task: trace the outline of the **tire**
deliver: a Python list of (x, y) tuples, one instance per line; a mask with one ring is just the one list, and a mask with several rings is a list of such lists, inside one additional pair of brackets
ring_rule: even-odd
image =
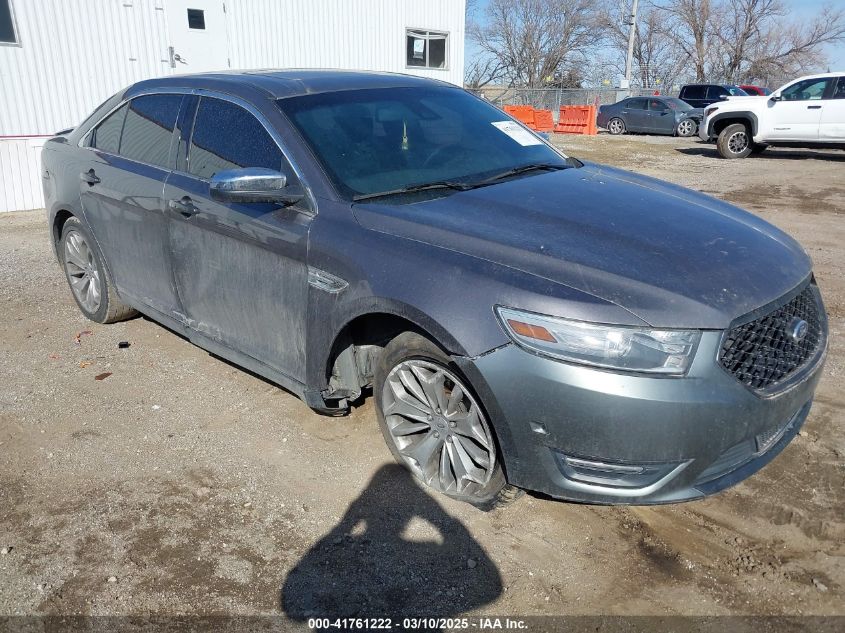
[(759, 143), (752, 143), (751, 154), (759, 154), (765, 151), (768, 147), (768, 145)]
[(686, 138), (694, 136), (698, 130), (698, 124), (695, 120), (691, 119), (685, 119), (679, 123), (676, 130), (676, 134), (680, 137)]
[(722, 157), (727, 159), (744, 158), (751, 154), (753, 144), (750, 131), (747, 126), (741, 123), (735, 123), (728, 126), (722, 130), (718, 137), (717, 146), (719, 153)]
[(626, 133), (626, 126), (624, 122), (621, 118), (615, 117), (608, 121), (607, 128), (608, 132), (612, 135), (620, 135)]
[(405, 332), (394, 338), (383, 350), (375, 371), (374, 392), (378, 422), (386, 443), (397, 462), (405, 466), (423, 486), (486, 510), (510, 503), (520, 496), (522, 491), (507, 483), (494, 433), (483, 408), (474, 395), (471, 386), (445, 352), (427, 338), (412, 332)]
[(122, 303), (117, 295), (101, 252), (91, 234), (82, 222), (77, 217), (71, 217), (64, 224), (59, 246), (60, 261), (73, 296), (81, 312), (92, 321), (105, 324), (120, 321), (136, 315), (136, 311)]

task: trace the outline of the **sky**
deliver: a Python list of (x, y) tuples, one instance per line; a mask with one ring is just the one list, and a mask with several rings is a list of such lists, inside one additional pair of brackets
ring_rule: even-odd
[[(783, 0), (784, 4), (792, 15), (804, 19), (809, 19), (825, 6), (845, 7), (845, 0)], [(829, 64), (831, 72), (845, 71), (845, 43), (832, 47), (828, 47), (826, 51), (829, 59)], [(468, 39), (465, 45), (467, 62), (477, 56), (477, 48)], [(482, 19), (488, 0), (475, 0), (477, 19)], [(818, 72), (824, 72), (828, 68), (820, 68)]]

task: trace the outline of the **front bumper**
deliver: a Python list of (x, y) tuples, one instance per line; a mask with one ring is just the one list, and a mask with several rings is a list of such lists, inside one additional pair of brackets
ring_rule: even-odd
[(689, 373), (683, 379), (623, 374), (569, 364), (535, 355), (510, 344), (475, 359), (454, 359), (477, 389), (497, 432), (509, 483), (558, 498), (589, 503), (618, 504), (652, 504), (684, 501), (715, 493), (751, 475), (773, 459), (798, 432), (808, 413), (826, 355), (822, 353), (800, 381), (773, 397), (763, 398), (753, 393), (720, 366), (716, 360), (722, 332), (705, 331)]
[(703, 141), (708, 142), (711, 140), (712, 136), (711, 136), (708, 123), (706, 119), (702, 119), (699, 125), (697, 134), (699, 138)]

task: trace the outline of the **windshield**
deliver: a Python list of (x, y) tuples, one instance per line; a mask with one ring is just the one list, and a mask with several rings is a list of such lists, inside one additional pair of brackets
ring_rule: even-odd
[(662, 97), (663, 101), (665, 101), (669, 108), (681, 111), (685, 111), (693, 109), (690, 105), (681, 99), (675, 98)]
[(729, 92), (731, 96), (751, 96), (747, 92), (736, 86), (725, 86), (725, 89)]
[(457, 88), (426, 87), (422, 88), (397, 88), (331, 92), (280, 99), (278, 105), (304, 137), (341, 195), (352, 199), (434, 183), (448, 183), (456, 191), (455, 183), (471, 185), (496, 175), (528, 165), (549, 165), (562, 168), (576, 164), (544, 143), (497, 108)]

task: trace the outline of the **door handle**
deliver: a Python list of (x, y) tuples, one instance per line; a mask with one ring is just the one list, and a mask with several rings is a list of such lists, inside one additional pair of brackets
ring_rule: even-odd
[(823, 107), (820, 105), (810, 105), (806, 108), (811, 110), (814, 109), (820, 109)]
[(101, 182), (101, 180), (96, 174), (93, 167), (86, 172), (82, 172), (80, 175), (80, 180), (87, 183), (89, 185), (93, 185)]
[(168, 208), (173, 211), (177, 212), (185, 218), (189, 218), (199, 212), (199, 210), (193, 203), (190, 197), (184, 196), (180, 199), (172, 199), (168, 201)]

